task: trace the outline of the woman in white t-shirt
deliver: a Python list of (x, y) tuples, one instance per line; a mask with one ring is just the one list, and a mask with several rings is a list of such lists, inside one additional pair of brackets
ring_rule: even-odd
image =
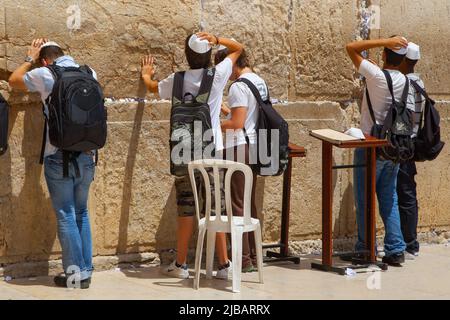
[[(249, 87), (244, 82), (236, 82), (231, 85), (228, 97), (228, 103), (230, 109), (227, 120), (222, 121), (222, 129), (225, 133), (225, 146), (224, 157), (228, 160), (235, 161), (247, 164), (251, 164), (251, 159), (250, 154), (254, 154), (252, 148), (256, 148), (257, 140), (257, 132), (256, 127), (259, 109), (257, 101)], [(243, 78), (250, 80), (258, 89), (263, 100), (268, 99), (268, 89), (264, 80), (252, 71), (246, 54), (244, 50), (234, 66), (230, 80), (234, 81), (238, 79)], [(241, 172), (233, 174), (231, 181), (231, 196), (233, 215), (238, 216), (243, 216), (244, 194), (245, 177)], [(251, 272), (256, 271), (256, 250), (254, 234), (245, 233), (243, 240), (243, 251), (242, 272)], [(255, 201), (256, 179), (257, 175), (254, 172), (251, 205), (251, 216), (257, 219), (257, 214)], [(224, 49), (216, 54), (216, 63), (221, 62), (221, 58), (226, 56), (228, 50)]]

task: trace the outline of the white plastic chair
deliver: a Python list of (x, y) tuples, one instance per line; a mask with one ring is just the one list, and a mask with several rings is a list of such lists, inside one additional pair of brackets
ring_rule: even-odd
[[(258, 219), (251, 218), (251, 199), (253, 179), (253, 173), (249, 166), (244, 164), (225, 160), (205, 159), (191, 162), (188, 169), (195, 200), (195, 204), (199, 230), (196, 253), (195, 270), (194, 289), (199, 289), (201, 263), (204, 239), (207, 232), (206, 279), (212, 279), (216, 232), (231, 233), (232, 251), (232, 290), (236, 293), (240, 292), (241, 280), (242, 258), (242, 245), (244, 232), (255, 232), (255, 239), (257, 255), (257, 260), (260, 283), (263, 283), (263, 267), (262, 244), (261, 225)], [(231, 194), (230, 192), (231, 186), (231, 176), (237, 171), (241, 171), (245, 177), (244, 206), (244, 213), (243, 217), (232, 216)], [(200, 219), (200, 211), (199, 196), (195, 180), (195, 171), (201, 172), (205, 186), (205, 196), (206, 200), (205, 209), (205, 217)], [(226, 216), (217, 213), (221, 213), (221, 182), (219, 173), (222, 168), (226, 170), (224, 181), (226, 210)], [(216, 216), (211, 216), (211, 186), (210, 177), (207, 172), (211, 170), (214, 181), (215, 199), (215, 210)]]

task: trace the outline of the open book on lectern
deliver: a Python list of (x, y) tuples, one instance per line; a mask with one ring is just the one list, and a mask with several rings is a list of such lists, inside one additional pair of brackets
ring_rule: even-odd
[(318, 130), (311, 130), (310, 135), (319, 139), (327, 141), (334, 144), (340, 144), (344, 142), (353, 141), (361, 141), (366, 139), (364, 138), (363, 133), (355, 130), (350, 130), (346, 132), (348, 132), (354, 134), (352, 135), (345, 133), (340, 132), (332, 129), (322, 129)]

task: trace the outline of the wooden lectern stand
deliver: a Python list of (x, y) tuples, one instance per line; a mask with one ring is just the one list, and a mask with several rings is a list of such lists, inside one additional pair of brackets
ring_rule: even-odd
[(289, 239), (289, 230), (290, 210), (291, 188), (292, 164), (293, 158), (302, 157), (306, 157), (306, 151), (304, 147), (301, 147), (291, 143), (289, 145), (290, 153), (288, 163), (288, 167), (284, 173), (283, 182), (282, 211), (281, 224), (281, 233), (280, 242), (277, 244), (263, 246), (264, 249), (280, 248), (280, 252), (267, 251), (267, 255), (264, 260), (264, 262), (292, 261), (296, 264), (300, 264), (300, 257), (289, 256), (289, 247), (288, 243)]
[[(375, 201), (376, 191), (376, 148), (382, 146), (387, 145), (387, 141), (374, 138), (370, 136), (366, 136), (366, 140), (356, 139), (336, 131), (325, 129), (310, 132), (310, 135), (322, 141), (322, 238), (322, 263), (312, 263), (310, 267), (323, 271), (335, 272), (344, 276), (347, 267), (337, 266), (333, 265), (332, 220), (332, 198), (333, 194), (332, 185), (332, 178), (333, 170), (361, 167), (366, 167), (366, 180), (365, 193), (366, 197), (365, 224), (365, 230), (366, 258), (353, 261), (352, 269), (362, 269), (374, 264), (383, 270), (387, 270), (387, 264), (377, 262), (375, 249), (376, 243), (376, 205)], [(333, 146), (346, 149), (355, 148), (365, 148), (366, 152), (366, 165), (345, 165), (333, 166), (332, 161), (333, 157), (332, 152)]]

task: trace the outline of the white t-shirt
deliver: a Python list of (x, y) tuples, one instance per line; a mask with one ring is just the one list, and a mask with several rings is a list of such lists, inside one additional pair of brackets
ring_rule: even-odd
[[(383, 124), (392, 101), (391, 95), (388, 88), (386, 78), (381, 68), (367, 60), (363, 60), (359, 69), (359, 73), (366, 78), (366, 82), (375, 116), (376, 122), (379, 124)], [(392, 78), (394, 95), (398, 102), (401, 99), (406, 81), (406, 77), (399, 71), (395, 70), (388, 70)], [(368, 107), (366, 93), (364, 95), (361, 111), (361, 129), (365, 134), (370, 134), (373, 124)]]
[[(410, 85), (408, 99), (407, 107), (413, 112), (414, 122), (414, 130), (413, 137), (417, 136), (418, 129), (419, 129), (421, 114), (425, 107), (426, 100), (421, 94), (416, 91), (415, 87), (411, 83)], [(425, 88), (423, 81), (420, 78), (418, 74), (412, 73), (407, 75), (408, 78), (413, 81), (416, 81), (421, 88)]]
[[(231, 85), (229, 93), (228, 100), (230, 108), (244, 107), (248, 109), (245, 124), (245, 128), (250, 144), (257, 144), (257, 133), (255, 129), (258, 118), (259, 112), (257, 105), (257, 101), (249, 87), (244, 82), (238, 82)], [(236, 146), (247, 144), (244, 131), (242, 130), (227, 130), (226, 135), (226, 148), (232, 148)], [(239, 78), (244, 78), (250, 80), (258, 89), (263, 100), (268, 99), (268, 89), (264, 80), (255, 73), (245, 73)]]
[[(227, 58), (216, 66), (216, 70), (211, 94), (208, 102), (210, 109), (216, 151), (220, 151), (224, 149), (223, 144), (223, 140), (220, 121), (220, 115), (224, 89), (232, 73), (233, 64), (231, 59)], [(186, 70), (184, 82), (183, 94), (190, 93), (195, 96), (198, 94), (203, 77), (203, 69)], [(159, 82), (159, 95), (161, 99), (170, 100), (172, 99), (174, 79), (175, 73), (165, 79)]]
[[(45, 102), (45, 101), (51, 93), (53, 89), (54, 83), (54, 78), (50, 70), (46, 67), (39, 67), (41, 68), (36, 68), (26, 73), (23, 79), (27, 88), (29, 92), (38, 92), (41, 96), (42, 101), (44, 105), (44, 109), (47, 116), (48, 116), (48, 107)], [(80, 67), (76, 63), (72, 57), (66, 55), (58, 58), (55, 60), (55, 64), (61, 67)], [(44, 153), (44, 157), (46, 157), (55, 154), (58, 150), (58, 148), (50, 143), (48, 124), (47, 127), (47, 131), (46, 144)], [(95, 71), (91, 68), (94, 77), (97, 81), (97, 75)]]

